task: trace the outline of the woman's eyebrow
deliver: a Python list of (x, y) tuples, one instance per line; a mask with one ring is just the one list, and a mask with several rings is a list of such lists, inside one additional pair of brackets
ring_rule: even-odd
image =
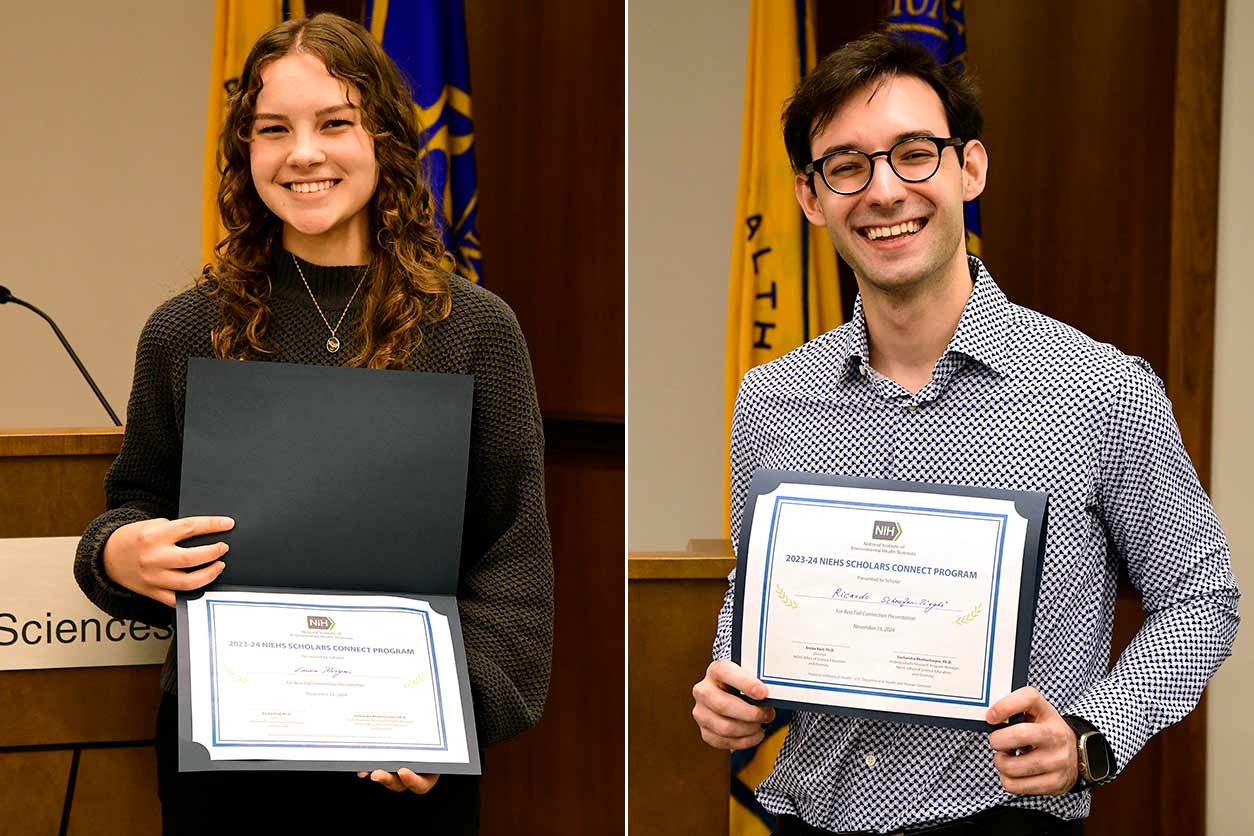
[[(320, 109), (314, 113), (315, 117), (319, 117), (345, 109), (358, 110), (358, 106), (351, 103), (341, 103)], [(289, 121), (288, 117), (282, 114), (266, 113), (257, 113), (252, 117), (256, 120), (266, 119), (277, 121)]]

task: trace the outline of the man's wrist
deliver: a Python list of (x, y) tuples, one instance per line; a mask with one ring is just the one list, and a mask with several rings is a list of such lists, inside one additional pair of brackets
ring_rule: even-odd
[(1078, 765), (1078, 775), (1076, 783), (1070, 792), (1082, 791), (1110, 780), (1116, 771), (1116, 767), (1112, 750), (1104, 735), (1084, 718), (1074, 715), (1062, 715), (1075, 734)]

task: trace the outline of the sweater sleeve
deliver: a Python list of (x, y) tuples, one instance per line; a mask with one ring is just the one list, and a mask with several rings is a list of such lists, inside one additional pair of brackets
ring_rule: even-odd
[(544, 506), (544, 449), (543, 430), (525, 341), (513, 314), (502, 305), (502, 312), (474, 338), (480, 342), (474, 372), (474, 406), (459, 601), (479, 737), (486, 746), (522, 732), (538, 722), (547, 695), (552, 655), (553, 585), (551, 547)]
[(122, 587), (105, 574), (103, 562), (104, 545), (115, 530), (128, 523), (176, 515), (181, 444), (175, 418), (170, 351), (165, 346), (160, 308), (147, 322), (140, 337), (122, 447), (105, 477), (106, 511), (89, 524), (78, 545), (74, 569), (76, 581), (91, 602), (114, 617), (137, 620), (157, 627), (172, 624), (174, 609)]

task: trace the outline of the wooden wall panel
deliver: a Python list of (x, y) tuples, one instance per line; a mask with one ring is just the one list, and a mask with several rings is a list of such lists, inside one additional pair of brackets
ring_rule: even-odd
[(518, 3), (507, 0), (466, 0), (480, 203), (479, 215), (485, 286), (504, 297), (516, 311), (529, 343), (542, 410), (550, 416), (622, 419), (624, 415), (624, 246), (624, 37), (622, 4), (555, 0), (538, 3)]
[(62, 815), (73, 753), (66, 751), (0, 753), (0, 832), (17, 836), (39, 836), (58, 833)]
[(988, 184), (981, 202), (985, 262), (1011, 300), (1048, 314), (1128, 353), (1144, 356), (1164, 378), (1168, 371), (1168, 321), (1171, 227), (1173, 100), (1176, 42), (1176, 2), (1157, 3), (1152, 14), (1137, 0), (1113, 0), (1097, 4), (1078, 0), (1048, 3), (982, 3), (967, 9), (969, 67), (983, 87), (984, 137), (990, 158)]
[(1168, 328), (1169, 360), (1164, 376), (1184, 441), (1204, 486), (1210, 486), (1214, 335), (1218, 210), (1218, 189), (1223, 71), (1224, 0), (1179, 0), (1173, 133), (1174, 143), (1171, 201), (1171, 250), (1170, 311)]
[(162, 831), (155, 775), (155, 751), (150, 747), (88, 750), (81, 753), (76, 776), (74, 796), (69, 815), (67, 836), (155, 836)]
[(623, 830), (623, 552), (624, 287), (623, 283), (624, 135), (623, 11), (621, 5), (561, 0), (522, 4), (498, 0), (466, 0), (485, 285), (512, 306), (528, 339), (541, 408), (546, 418), (548, 516), (553, 535), (557, 592), (554, 667), (548, 704), (538, 729), (486, 752), (482, 832), (615, 833)]
[(554, 665), (548, 700), (539, 727), (486, 751), (482, 799), (482, 832), (486, 834), (515, 832), (577, 836), (588, 833), (621, 833), (623, 828), (623, 481), (621, 453), (614, 451), (551, 449), (546, 468), (546, 490), (556, 575), (556, 611)]

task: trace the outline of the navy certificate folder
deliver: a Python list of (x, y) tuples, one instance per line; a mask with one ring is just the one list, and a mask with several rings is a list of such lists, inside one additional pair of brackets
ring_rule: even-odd
[(186, 545), (224, 541), (230, 546), (220, 584), (454, 595), (457, 589), (469, 449), (473, 380), (469, 376), (193, 358), (189, 361), (179, 516), (220, 515), (235, 519), (233, 530), (189, 540)]

